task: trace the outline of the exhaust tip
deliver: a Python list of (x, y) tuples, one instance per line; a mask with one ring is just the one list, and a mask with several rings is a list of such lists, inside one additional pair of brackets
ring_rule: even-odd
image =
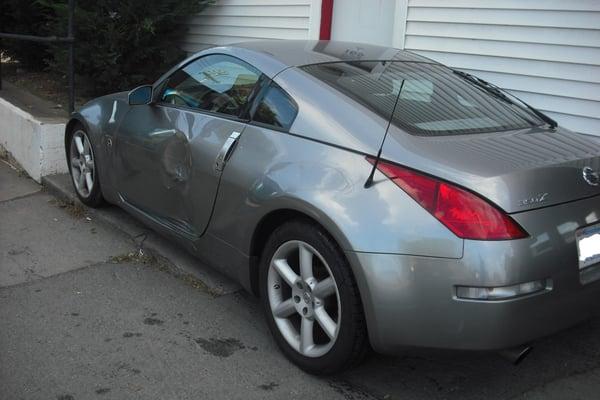
[(529, 345), (525, 345), (521, 346), (518, 346), (514, 348), (506, 349), (499, 351), (498, 354), (510, 362), (514, 365), (520, 364), (530, 353), (533, 347)]

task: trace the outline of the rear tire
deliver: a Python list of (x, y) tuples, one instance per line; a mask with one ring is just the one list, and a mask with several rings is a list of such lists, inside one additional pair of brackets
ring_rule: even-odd
[(261, 300), (268, 324), (277, 344), (286, 357), (308, 373), (321, 375), (335, 373), (357, 365), (362, 361), (368, 350), (367, 332), (359, 292), (346, 259), (333, 239), (317, 224), (304, 220), (297, 220), (286, 223), (275, 230), (267, 241), (261, 258), (259, 275)]
[(69, 171), (72, 179), (71, 180), (76, 194), (81, 202), (88, 206), (95, 208), (99, 207), (105, 203), (102, 193), (98, 174), (97, 161), (92, 144), (87, 133), (81, 124), (77, 124), (74, 128), (70, 136), (67, 150)]

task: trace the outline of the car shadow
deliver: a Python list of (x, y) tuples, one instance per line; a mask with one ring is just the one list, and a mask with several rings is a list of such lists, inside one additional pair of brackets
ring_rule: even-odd
[[(496, 399), (519, 398), (527, 392), (545, 390), (545, 386), (564, 379), (564, 385), (569, 386), (568, 378), (589, 373), (600, 376), (600, 371), (592, 371), (600, 367), (600, 316), (596, 317), (567, 330), (533, 343), (533, 351), (517, 366), (495, 353), (433, 350), (429, 349), (411, 349), (396, 357), (385, 356), (374, 354), (368, 358), (364, 364), (335, 378), (347, 382), (351, 382), (357, 393), (370, 393), (374, 398), (389, 399)], [(575, 393), (600, 393), (600, 379), (585, 380), (587, 387), (567, 388)]]

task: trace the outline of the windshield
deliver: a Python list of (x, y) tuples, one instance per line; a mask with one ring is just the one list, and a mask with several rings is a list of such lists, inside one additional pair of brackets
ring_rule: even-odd
[[(540, 125), (544, 122), (525, 108), (509, 102), (455, 74), (448, 68), (438, 64), (413, 62), (375, 61), (339, 62), (309, 65), (300, 68), (306, 72), (364, 105), (396, 125), (413, 134), (429, 136), (478, 133), (519, 129)], [(395, 112), (392, 119), (392, 113), (396, 104)]]

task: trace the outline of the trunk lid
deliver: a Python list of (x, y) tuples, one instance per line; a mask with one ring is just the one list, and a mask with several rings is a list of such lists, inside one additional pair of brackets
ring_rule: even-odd
[(510, 214), (600, 195), (600, 185), (591, 185), (584, 177), (584, 167), (589, 181), (595, 177), (590, 175), (600, 174), (600, 137), (574, 133), (561, 128), (554, 131), (542, 128), (534, 128), (515, 131), (446, 136), (426, 137), (407, 134), (397, 127), (391, 124), (383, 149), (382, 158), (413, 168), (457, 184), (480, 194)]

